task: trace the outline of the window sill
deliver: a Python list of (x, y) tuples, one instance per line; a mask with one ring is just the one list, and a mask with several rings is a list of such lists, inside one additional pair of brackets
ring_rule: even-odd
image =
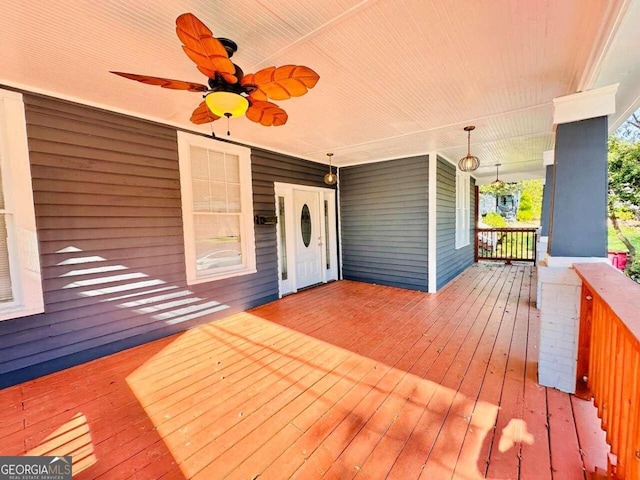
[(0, 321), (9, 320), (28, 316), (43, 313), (44, 311), (44, 304), (33, 306), (28, 308), (23, 305), (8, 306), (0, 309)]
[(455, 248), (455, 250), (458, 250), (468, 246), (471, 245), (471, 242), (466, 242), (468, 243), (457, 245), (456, 243)]
[(205, 277), (197, 278), (192, 276), (188, 276), (187, 281), (187, 285), (202, 284), (235, 277), (253, 274), (257, 273), (257, 269), (253, 268), (254, 269), (249, 269), (237, 270), (228, 272), (224, 272), (217, 275), (213, 275)]

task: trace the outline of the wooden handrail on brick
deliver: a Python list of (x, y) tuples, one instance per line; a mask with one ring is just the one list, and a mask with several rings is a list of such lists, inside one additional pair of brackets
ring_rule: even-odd
[(593, 397), (612, 455), (609, 463), (610, 473), (615, 478), (622, 480), (640, 480), (640, 286), (606, 263), (590, 264), (574, 264), (574, 269), (583, 282), (582, 288), (577, 390), (590, 393)]

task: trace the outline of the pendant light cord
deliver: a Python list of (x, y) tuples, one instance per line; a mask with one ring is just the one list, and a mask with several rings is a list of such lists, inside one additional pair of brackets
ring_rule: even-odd
[(231, 114), (229, 113), (225, 113), (224, 115), (226, 116), (227, 120), (227, 136), (230, 136), (230, 123), (229, 118), (230, 120)]

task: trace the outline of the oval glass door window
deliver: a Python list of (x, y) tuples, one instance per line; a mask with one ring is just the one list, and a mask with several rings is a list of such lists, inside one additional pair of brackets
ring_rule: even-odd
[(303, 242), (305, 247), (309, 247), (311, 239), (311, 217), (309, 208), (307, 204), (304, 204), (302, 208), (301, 217), (301, 233)]

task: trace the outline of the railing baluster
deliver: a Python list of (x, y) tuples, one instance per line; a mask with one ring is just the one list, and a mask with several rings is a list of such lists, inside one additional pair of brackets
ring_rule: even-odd
[(616, 327), (616, 343), (617, 347), (614, 353), (612, 360), (615, 364), (612, 376), (612, 384), (611, 421), (611, 426), (612, 436), (611, 445), (616, 451), (620, 451), (620, 446), (618, 434), (621, 427), (620, 422), (621, 418), (622, 396), (623, 366), (624, 366), (623, 359), (624, 351), (626, 346), (624, 343), (623, 333)]
[(536, 233), (536, 229), (520, 229), (498, 228), (485, 229), (478, 228), (476, 235), (476, 242), (475, 246), (476, 250), (477, 260), (500, 260), (509, 262), (514, 261), (536, 261), (536, 247), (535, 243)]
[[(634, 427), (631, 423), (630, 412), (631, 389), (633, 388), (633, 383), (626, 380), (634, 378), (634, 372), (631, 371), (632, 359), (632, 350), (625, 344), (622, 354), (621, 388), (619, 428), (616, 440), (619, 447), (619, 456), (623, 458), (627, 458), (629, 449), (628, 440), (628, 431)], [(625, 469), (628, 462), (621, 462), (620, 468)], [(624, 477), (624, 472), (621, 473)]]

